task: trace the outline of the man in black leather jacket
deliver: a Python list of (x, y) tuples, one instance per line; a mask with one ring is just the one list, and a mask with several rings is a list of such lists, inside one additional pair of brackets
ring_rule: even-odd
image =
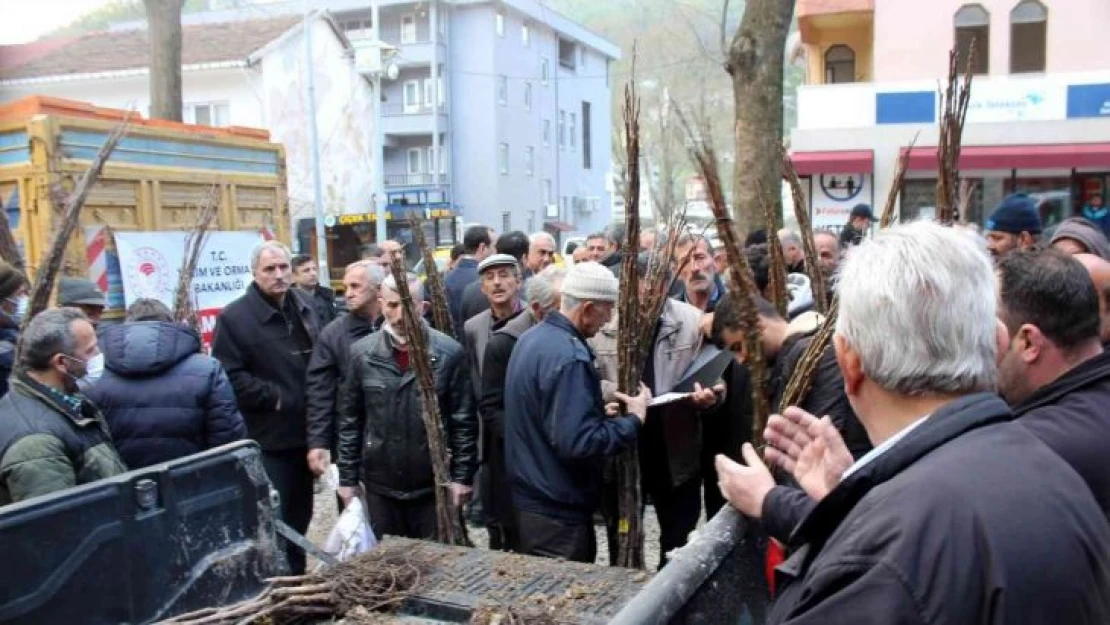
[[(411, 358), (401, 300), (392, 276), (383, 281), (380, 296), (385, 320), (381, 331), (366, 336), (352, 346), (350, 372), (341, 391), (338, 433), (338, 466), (340, 477), (340, 497), (346, 502), (353, 498), (360, 484), (365, 490), (368, 512), (375, 534), (430, 539), (436, 536), (435, 482), (427, 438), (422, 418), (420, 388)], [(450, 458), (448, 490), (453, 504), (457, 509), (470, 498), (477, 465), (478, 425), (464, 352), (456, 341), (421, 322), (421, 331), (425, 332)], [(409, 288), (417, 308), (423, 308), (423, 292), (418, 278), (410, 273)]]

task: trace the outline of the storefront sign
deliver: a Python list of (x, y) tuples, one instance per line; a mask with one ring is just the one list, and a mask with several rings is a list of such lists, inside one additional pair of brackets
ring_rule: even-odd
[[(399, 218), (406, 219), (408, 215), (414, 212), (424, 212), (423, 218), (428, 219), (447, 218), (456, 216), (455, 212), (449, 209), (432, 209), (424, 211), (416, 207), (413, 207), (402, 215), (396, 215), (391, 211), (385, 211), (385, 217), (387, 221)], [(351, 225), (376, 222), (377, 218), (376, 213), (365, 213), (363, 214), (355, 214), (341, 215), (333, 219), (333, 223), (338, 223), (338, 225)]]
[(810, 201), (812, 226), (816, 229), (825, 228), (840, 229), (847, 223), (852, 209), (858, 203), (871, 203), (871, 175), (859, 173), (849, 174), (822, 174), (813, 176), (810, 185), (812, 196)]
[[(243, 294), (251, 282), (250, 253), (263, 239), (258, 232), (214, 232), (209, 235), (199, 256), (192, 283), (192, 296), (202, 331), (202, 341), (207, 351), (210, 346), (216, 318), (222, 308)], [(114, 237), (119, 256), (126, 306), (141, 298), (154, 298), (172, 308), (184, 258), (186, 233), (177, 231), (155, 232), (115, 233)]]
[(1074, 118), (1110, 117), (1110, 84), (1088, 84), (1086, 85), (1070, 85), (1067, 90), (1067, 118)]
[(1058, 85), (1048, 84), (1041, 81), (1015, 80), (1013, 81), (993, 81), (973, 82), (967, 116), (967, 123), (982, 123), (1065, 119), (1066, 99), (1064, 89)]

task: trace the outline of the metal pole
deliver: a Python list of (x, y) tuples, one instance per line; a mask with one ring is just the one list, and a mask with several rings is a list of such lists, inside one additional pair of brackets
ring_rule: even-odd
[(312, 52), (310, 9), (306, 0), (304, 21), (305, 63), (307, 78), (307, 97), (308, 124), (311, 147), (311, 162), (313, 178), (315, 214), (315, 227), (319, 273), (323, 284), (330, 285), (331, 278), (327, 258), (326, 228), (324, 223), (323, 200), (319, 155), (319, 148), (316, 113), (314, 77), (314, 66)]
[[(372, 152), (373, 156), (376, 160), (374, 183), (374, 205), (376, 232), (376, 241), (379, 245), (387, 239), (386, 208), (387, 203), (384, 180), (384, 146), (381, 109), (382, 103), (382, 75), (385, 70), (383, 58), (380, 70), (373, 75), (372, 79), (373, 97), (377, 99), (374, 103), (374, 122)], [(380, 25), (379, 4), (378, 0), (371, 0), (372, 22), (372, 36), (378, 47), (378, 54), (383, 55)]]

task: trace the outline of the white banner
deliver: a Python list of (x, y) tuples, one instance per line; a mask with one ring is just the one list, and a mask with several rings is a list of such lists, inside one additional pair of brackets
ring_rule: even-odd
[(967, 114), (967, 123), (978, 123), (1055, 120), (1066, 119), (1066, 87), (1049, 81), (1041, 80), (1017, 79), (1018, 80), (973, 81)]
[[(207, 350), (210, 343), (216, 317), (224, 306), (242, 295), (251, 282), (250, 252), (264, 240), (258, 232), (211, 232), (208, 237), (198, 259), (192, 282), (192, 296), (202, 330), (202, 339)], [(141, 298), (157, 299), (172, 308), (185, 254), (186, 232), (176, 231), (113, 233), (118, 251), (126, 306)]]
[(871, 175), (866, 173), (842, 173), (840, 174), (821, 174), (812, 176), (812, 196), (810, 200), (812, 228), (817, 229), (831, 229), (838, 232), (848, 222), (851, 209), (859, 203), (871, 204)]

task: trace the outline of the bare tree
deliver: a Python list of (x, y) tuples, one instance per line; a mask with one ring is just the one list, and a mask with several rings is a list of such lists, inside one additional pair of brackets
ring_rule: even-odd
[[(785, 45), (794, 9), (794, 2), (783, 0), (749, 0), (745, 5), (742, 19), (728, 46), (726, 69), (732, 79), (735, 110), (735, 133), (736, 149), (733, 179), (733, 210), (736, 226), (742, 236), (763, 221), (761, 206), (765, 203), (773, 208), (775, 215), (781, 215), (781, 145), (783, 133), (783, 85)], [(724, 2), (721, 29), (722, 43), (726, 35), (725, 25), (728, 13), (728, 0)]]
[(151, 103), (150, 118), (178, 121), (183, 121), (182, 84), (182, 32), (181, 17), (184, 0), (144, 0), (148, 24), (148, 33), (150, 48), (150, 91)]

